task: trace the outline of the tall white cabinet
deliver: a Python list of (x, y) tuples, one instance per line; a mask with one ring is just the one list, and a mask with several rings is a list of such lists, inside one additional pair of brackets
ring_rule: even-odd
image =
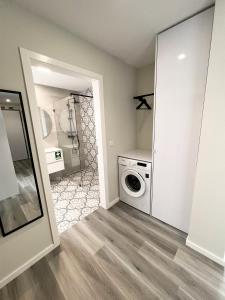
[(201, 125), (209, 55), (210, 51), (211, 36), (214, 10), (211, 8), (159, 34), (157, 38), (155, 97), (154, 126), (153, 161), (152, 215), (157, 218), (183, 231), (188, 232), (193, 193)]

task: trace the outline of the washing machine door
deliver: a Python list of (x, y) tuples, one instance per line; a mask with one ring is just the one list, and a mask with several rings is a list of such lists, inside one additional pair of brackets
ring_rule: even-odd
[(146, 185), (145, 187), (145, 182), (143, 178), (139, 173), (134, 170), (125, 170), (121, 175), (121, 183), (124, 190), (127, 194), (133, 197), (139, 197), (143, 195), (145, 191)]

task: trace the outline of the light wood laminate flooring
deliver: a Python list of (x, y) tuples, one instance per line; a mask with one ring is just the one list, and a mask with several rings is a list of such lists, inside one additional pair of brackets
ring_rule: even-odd
[(108, 211), (100, 208), (65, 232), (61, 236), (61, 246), (21, 275), (1, 290), (0, 295), (0, 300), (69, 300), (82, 299), (86, 300), (93, 299), (168, 299), (202, 299), (225, 299), (225, 284), (223, 268), (215, 263), (185, 246), (185, 234), (120, 202)]

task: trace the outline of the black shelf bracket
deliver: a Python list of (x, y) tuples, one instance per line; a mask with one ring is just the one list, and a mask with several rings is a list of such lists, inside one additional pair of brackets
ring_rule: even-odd
[(77, 93), (70, 93), (71, 96), (79, 96), (88, 98), (92, 98), (94, 97), (90, 95), (86, 95)]
[(152, 109), (150, 105), (148, 104), (146, 99), (145, 98), (150, 96), (154, 96), (154, 93), (149, 93), (151, 94), (147, 94), (133, 97), (133, 99), (139, 100), (141, 102), (136, 108), (137, 110), (141, 109), (150, 110)]

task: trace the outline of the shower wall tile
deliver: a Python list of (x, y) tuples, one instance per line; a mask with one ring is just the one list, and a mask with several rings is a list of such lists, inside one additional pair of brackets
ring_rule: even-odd
[[(98, 166), (97, 165), (97, 158), (98, 150), (97, 152), (96, 131), (95, 122), (94, 109), (94, 105), (93, 98), (81, 97), (80, 95), (79, 99), (80, 103), (80, 123), (81, 127), (80, 136), (81, 146), (82, 156), (84, 160), (85, 167), (87, 168), (91, 168), (95, 170), (97, 170)], [(83, 93), (86, 95), (90, 95), (93, 96), (92, 90), (89, 89)]]
[[(82, 136), (81, 123), (80, 106), (80, 103), (76, 103), (75, 106), (75, 110), (77, 125), (77, 130), (79, 141), (79, 147), (80, 159), (81, 169), (84, 169), (85, 167), (85, 163), (84, 146), (85, 146), (82, 140)], [(79, 101), (79, 96), (78, 99)]]

